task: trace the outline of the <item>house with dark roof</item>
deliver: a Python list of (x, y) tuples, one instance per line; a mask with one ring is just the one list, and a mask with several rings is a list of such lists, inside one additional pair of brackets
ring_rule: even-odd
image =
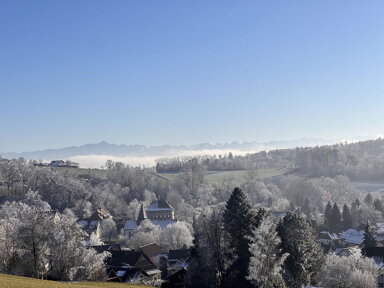
[(79, 168), (79, 164), (68, 160), (67, 161), (61, 160), (54, 160), (47, 164), (43, 164), (41, 163), (34, 166), (43, 166), (58, 167), (75, 168)]
[(146, 245), (139, 248), (140, 252), (141, 251), (148, 257), (158, 266), (160, 265), (160, 258), (163, 257), (167, 258), (167, 253), (161, 249), (161, 247), (156, 243), (152, 243), (147, 245)]
[(174, 218), (174, 210), (172, 206), (165, 200), (156, 200), (158, 201), (153, 201), (150, 205), (146, 210), (149, 219), (153, 220), (154, 219), (164, 219), (173, 220)]
[(187, 272), (187, 269), (183, 268), (177, 270), (170, 272), (170, 273), (166, 278), (161, 287), (162, 288), (184, 288), (185, 286), (185, 280)]
[(334, 247), (339, 245), (340, 243), (341, 245), (341, 239), (336, 233), (332, 233), (327, 231), (324, 231), (320, 232), (316, 240), (319, 243), (324, 246), (330, 246)]
[(148, 219), (155, 225), (157, 225), (160, 229), (164, 229), (167, 226), (173, 223), (176, 223), (177, 221), (174, 217), (174, 210), (167, 201), (163, 200), (164, 201), (153, 201), (147, 209), (144, 209), (144, 206), (142, 204), (141, 206), (137, 220), (126, 220), (124, 227), (124, 235), (129, 238), (132, 237), (135, 231), (142, 221)]
[(107, 245), (89, 246), (87, 247), (90, 248), (95, 249), (97, 253), (109, 252), (116, 251), (121, 251), (121, 247), (120, 244), (109, 244)]
[(141, 251), (123, 250), (118, 251), (108, 251), (111, 253), (111, 257), (107, 259), (108, 280), (116, 282), (139, 283), (153, 284), (161, 278), (161, 272), (148, 256), (147, 256)]
[(341, 248), (336, 248), (334, 252), (336, 255), (341, 256), (348, 257), (352, 256), (353, 257), (357, 257), (361, 256), (361, 249), (358, 247), (360, 246), (351, 246), (347, 247)]
[(168, 257), (168, 268), (169, 270), (173, 270), (182, 268), (186, 268), (188, 267), (188, 263), (190, 259), (190, 250), (188, 249), (176, 249), (174, 250), (169, 250)]
[(65, 162), (62, 160), (52, 160), (48, 165), (48, 166), (55, 167), (60, 167), (65, 165)]

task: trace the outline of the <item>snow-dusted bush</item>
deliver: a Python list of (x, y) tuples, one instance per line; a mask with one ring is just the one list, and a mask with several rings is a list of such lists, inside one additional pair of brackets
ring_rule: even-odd
[(382, 269), (374, 262), (374, 260), (360, 255), (347, 257), (340, 257), (334, 254), (329, 254), (326, 258), (326, 262), (318, 277), (319, 286), (326, 288), (340, 287), (351, 288), (377, 288), (377, 279)]

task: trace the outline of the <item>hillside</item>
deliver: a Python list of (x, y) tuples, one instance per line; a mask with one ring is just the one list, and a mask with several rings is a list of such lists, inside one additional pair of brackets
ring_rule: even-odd
[[(204, 178), (206, 183), (213, 184), (215, 183), (218, 184), (222, 183), (225, 179), (229, 178), (233, 178), (242, 184), (246, 181), (248, 170), (235, 170), (233, 171), (206, 171)], [(262, 179), (286, 174), (294, 170), (293, 168), (282, 168), (278, 169), (259, 169), (255, 170), (256, 177)], [(159, 173), (158, 175), (170, 181), (175, 181), (184, 174), (182, 173)]]
[(149, 287), (151, 286), (137, 285), (131, 285), (122, 283), (100, 282), (90, 282), (72, 283), (54, 282), (56, 281), (40, 280), (31, 278), (15, 276), (12, 275), (0, 274), (0, 287), (11, 288), (91, 288), (95, 287), (101, 288), (105, 287), (112, 288), (120, 288), (124, 287), (129, 288), (142, 288)]

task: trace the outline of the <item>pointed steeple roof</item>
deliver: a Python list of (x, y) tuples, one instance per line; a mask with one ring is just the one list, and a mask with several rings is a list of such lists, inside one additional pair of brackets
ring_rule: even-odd
[(143, 220), (147, 219), (147, 217), (143, 204), (141, 206), (137, 220), (137, 224), (140, 225), (140, 224)]

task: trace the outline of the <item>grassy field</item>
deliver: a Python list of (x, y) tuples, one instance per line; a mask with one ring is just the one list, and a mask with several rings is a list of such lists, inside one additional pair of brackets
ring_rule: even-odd
[(122, 283), (100, 282), (89, 282), (67, 283), (59, 282), (43, 280), (39, 280), (31, 278), (22, 277), (3, 274), (0, 274), (0, 287), (5, 288), (91, 288), (95, 287), (106, 288), (124, 288), (122, 287), (131, 288), (143, 288), (151, 286), (137, 285), (133, 285)]
[(92, 168), (93, 169), (83, 168), (76, 168), (58, 167), (52, 167), (56, 172), (64, 174), (65, 173), (69, 173), (75, 175), (90, 175), (101, 176), (105, 176), (107, 172), (107, 170)]
[[(238, 170), (236, 171), (206, 171), (205, 176), (205, 181), (211, 184), (216, 183), (220, 183), (226, 178), (231, 177), (235, 179), (240, 183), (245, 183), (248, 171), (244, 170)], [(283, 168), (279, 169), (262, 169), (256, 170), (257, 177), (261, 179), (285, 174), (293, 170), (290, 168)], [(170, 181), (174, 181), (183, 174), (181, 173), (162, 173), (158, 175)]]

